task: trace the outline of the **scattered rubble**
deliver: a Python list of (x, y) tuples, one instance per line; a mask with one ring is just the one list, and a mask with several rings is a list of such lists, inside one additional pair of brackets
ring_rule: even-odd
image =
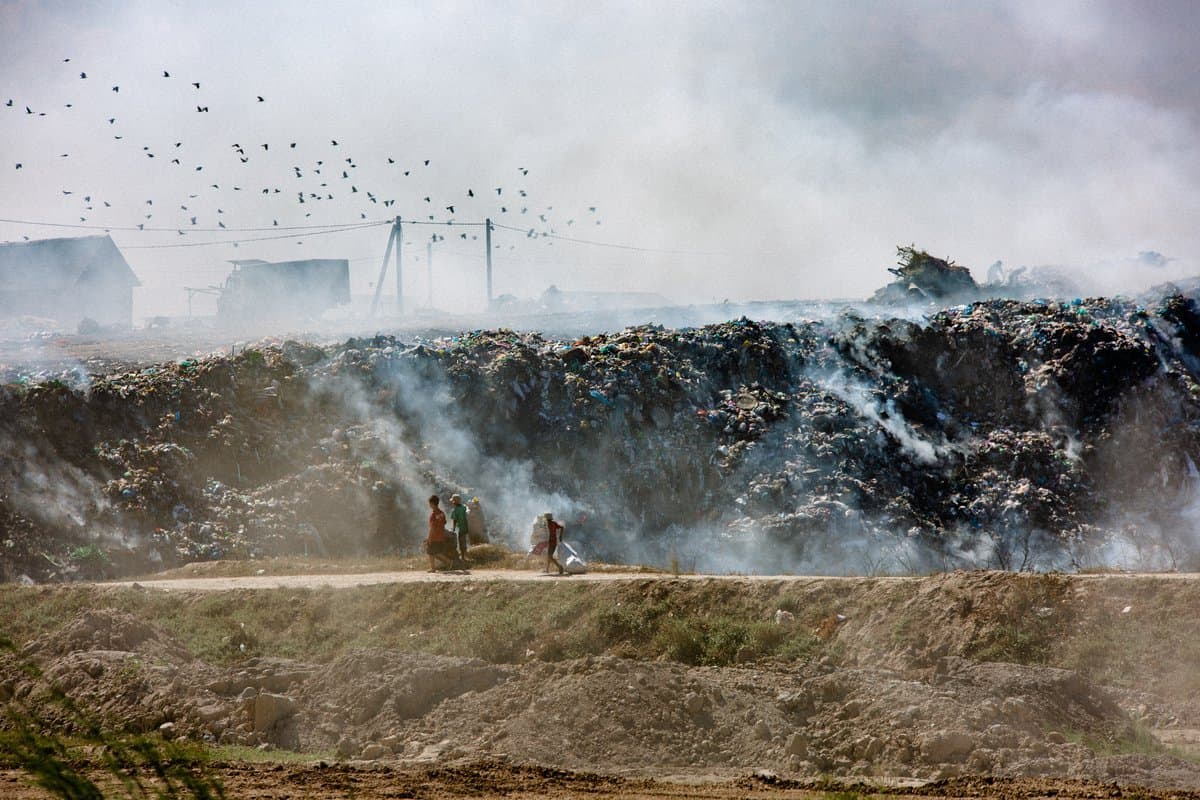
[[(970, 774), (996, 777), (1051, 776), (1153, 783), (1168, 774), (1174, 786), (1200, 783), (1200, 770), (1159, 748), (1121, 756), (1119, 743), (1133, 740), (1137, 723), (1110, 693), (1068, 670), (949, 657), (916, 659), (895, 668), (818, 659), (776, 667), (693, 667), (667, 662), (632, 661), (608, 655), (515, 665), (376, 649), (354, 650), (322, 665), (279, 659), (249, 659), (223, 668), (194, 659), (163, 630), (112, 611), (88, 611), (63, 630), (28, 645), (23, 655), (39, 662), (46, 680), (64, 687), (92, 712), (136, 730), (153, 730), (223, 744), (334, 755), (342, 759), (417, 764), (500, 758), (558, 768), (636, 774), (666, 770), (767, 770), (794, 777), (832, 776), (942, 778)], [(34, 702), (47, 685), (0, 657), (0, 689), (26, 706)]]

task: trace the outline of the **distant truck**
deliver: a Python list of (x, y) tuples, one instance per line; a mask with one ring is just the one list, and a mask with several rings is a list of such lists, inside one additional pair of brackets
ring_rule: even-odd
[(255, 259), (230, 261), (235, 267), (221, 287), (217, 300), (218, 317), (229, 320), (274, 319), (286, 318), (297, 319), (317, 318), (330, 309), (350, 302), (349, 263), (347, 259), (314, 259), (279, 262), (271, 262)]

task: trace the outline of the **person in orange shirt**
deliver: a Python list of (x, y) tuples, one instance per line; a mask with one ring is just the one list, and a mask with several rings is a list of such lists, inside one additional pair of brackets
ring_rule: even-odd
[(554, 520), (551, 512), (545, 512), (544, 516), (549, 533), (549, 539), (547, 543), (545, 573), (550, 574), (550, 566), (552, 563), (557, 567), (558, 575), (564, 575), (564, 568), (555, 557), (555, 552), (559, 543), (562, 539), (562, 535), (565, 529), (564, 525)]
[(430, 572), (437, 572), (439, 560), (445, 564), (445, 568), (449, 568), (453, 562), (452, 554), (454, 547), (449, 541), (446, 534), (446, 515), (440, 508), (440, 498), (436, 495), (431, 495), (428, 500), (430, 510), (428, 534), (424, 544), (430, 563)]

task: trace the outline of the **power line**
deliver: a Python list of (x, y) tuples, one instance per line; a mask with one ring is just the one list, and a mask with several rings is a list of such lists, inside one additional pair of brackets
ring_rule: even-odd
[[(355, 228), (369, 225), (390, 224), (393, 220), (383, 220), (363, 223), (339, 223), (293, 226), (245, 227), (206, 228), (191, 226), (186, 226), (189, 232), (257, 232), (299, 230), (313, 230), (331, 228)], [(167, 232), (174, 233), (182, 229), (178, 227), (130, 227), (58, 223), (0, 218), (0, 223), (85, 230), (97, 230), (123, 232)]]
[(401, 218), (400, 222), (404, 225), (425, 225), (455, 227), (482, 227), (486, 225), (486, 222), (461, 222), (452, 220), (448, 221), (428, 221), (412, 220)]
[[(535, 231), (537, 238), (549, 238), (576, 243), (602, 247), (632, 251), (682, 255), (701, 255), (718, 256), (726, 254), (710, 251), (694, 251), (671, 249), (653, 248), (568, 237), (553, 233)], [(533, 228), (525, 229), (493, 222), (493, 227), (528, 235)]]
[(296, 234), (229, 240), (215, 240), (203, 242), (180, 242), (167, 244), (149, 245), (126, 245), (123, 249), (162, 249), (199, 247), (216, 245), (235, 244), (298, 238), (303, 235), (307, 238), (315, 236), (340, 233), (392, 224), (388, 221), (327, 230), (318, 230), (307, 234)]

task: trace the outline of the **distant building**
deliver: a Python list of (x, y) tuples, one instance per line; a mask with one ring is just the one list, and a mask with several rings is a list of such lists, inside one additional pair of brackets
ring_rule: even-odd
[(218, 315), (228, 319), (304, 319), (317, 317), (331, 308), (350, 302), (349, 263), (347, 259), (314, 259), (280, 262), (253, 259), (231, 261), (235, 268), (221, 288), (218, 300)]
[(0, 319), (26, 316), (49, 318), (74, 329), (86, 317), (101, 325), (132, 326), (132, 290), (141, 284), (109, 235), (72, 238), (62, 238), (0, 244)]

